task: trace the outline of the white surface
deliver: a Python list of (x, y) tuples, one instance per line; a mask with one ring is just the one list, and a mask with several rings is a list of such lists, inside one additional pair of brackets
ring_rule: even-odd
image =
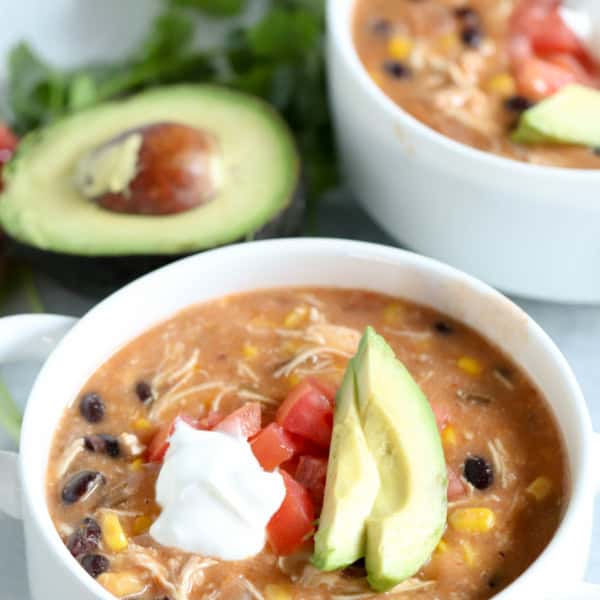
[(329, 85), (341, 157), (348, 182), (365, 209), (376, 222), (398, 241), (419, 252), (451, 264), (500, 288), (527, 297), (563, 301), (600, 302), (600, 279), (597, 275), (600, 258), (600, 203), (598, 197), (600, 170), (581, 170), (545, 167), (513, 161), (461, 144), (430, 129), (401, 109), (377, 87), (358, 59), (351, 37), (350, 21), (355, 0), (328, 0), (328, 59)]
[(231, 432), (196, 430), (180, 419), (169, 441), (169, 447), (156, 482), (156, 501), (163, 511), (151, 526), (149, 534), (160, 544), (195, 554), (228, 560), (242, 560), (257, 555), (266, 543), (266, 526), (283, 502), (286, 491), (282, 476), (279, 472), (267, 472), (261, 467), (248, 442), (241, 434), (239, 424), (237, 435)]
[[(24, 423), (20, 460), (24, 499), (23, 510), (33, 597), (37, 600), (58, 596), (65, 600), (109, 599), (109, 595), (78, 568), (54, 530), (45, 503), (45, 465), (54, 428), (66, 403), (73, 398), (89, 375), (118, 347), (153, 324), (190, 303), (258, 287), (294, 285), (321, 285), (356, 286), (402, 296), (440, 310), (480, 331), (501, 349), (516, 359), (534, 380), (552, 407), (559, 421), (567, 447), (573, 484), (570, 503), (556, 536), (533, 566), (497, 598), (549, 597), (551, 592), (572, 581), (566, 597), (572, 598), (576, 580), (583, 575), (591, 528), (593, 498), (597, 487), (597, 447), (582, 395), (565, 361), (548, 337), (515, 306), (486, 286), (439, 263), (381, 246), (327, 240), (258, 242), (194, 256), (168, 267), (129, 286), (94, 309), (70, 331), (45, 365), (32, 392)], [(152, 298), (153, 302), (140, 302), (141, 298)], [(236, 268), (244, 260), (244, 270)], [(223, 280), (222, 272), (230, 274)]]

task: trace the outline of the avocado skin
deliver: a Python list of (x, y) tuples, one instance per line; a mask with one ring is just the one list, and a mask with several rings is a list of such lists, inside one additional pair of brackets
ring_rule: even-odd
[[(141, 276), (191, 254), (103, 256), (94, 257), (73, 255), (42, 250), (25, 244), (6, 236), (6, 255), (18, 261), (25, 261), (35, 269), (54, 279), (66, 288), (93, 299), (101, 299)], [(295, 191), (288, 205), (277, 215), (254, 233), (251, 240), (258, 240), (282, 237), (295, 237), (301, 235), (304, 228), (306, 201), (305, 187), (301, 177)], [(241, 239), (231, 243), (240, 243), (248, 240)]]

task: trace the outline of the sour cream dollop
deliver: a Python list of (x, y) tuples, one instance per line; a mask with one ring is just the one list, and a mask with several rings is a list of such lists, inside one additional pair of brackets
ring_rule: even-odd
[(600, 0), (563, 0), (562, 5), (559, 10), (562, 18), (567, 25), (583, 43), (589, 52), (596, 60), (600, 62)]
[(150, 530), (150, 534), (158, 543), (184, 551), (227, 560), (240, 560), (256, 555), (264, 547), (266, 525), (282, 504), (285, 494), (285, 486), (281, 474), (263, 470), (245, 439), (219, 432), (196, 430), (180, 420), (170, 439), (170, 445), (156, 483), (156, 499), (163, 511)]

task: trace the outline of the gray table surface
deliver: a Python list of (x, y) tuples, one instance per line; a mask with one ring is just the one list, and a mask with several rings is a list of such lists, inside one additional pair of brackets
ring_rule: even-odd
[[(566, 356), (573, 368), (583, 388), (596, 430), (600, 432), (600, 307), (583, 307), (552, 304), (514, 298), (553, 338)], [(319, 211), (318, 235), (358, 239), (391, 244), (395, 243), (373, 223), (354, 202), (340, 194), (322, 204)], [(23, 534), (21, 524), (0, 515), (0, 600), (28, 600), (29, 596), (26, 582)], [(39, 275), (37, 279), (46, 309), (51, 312), (81, 316), (92, 306), (93, 301), (66, 290)], [(31, 377), (32, 365), (27, 365), (20, 368), (12, 368), (3, 372), (20, 403), (26, 398), (28, 382)], [(592, 582), (600, 583), (600, 500), (596, 504), (596, 516), (594, 530), (595, 543), (588, 569), (588, 577)], [(16, 313), (26, 311), (27, 306), (23, 298), (15, 297), (10, 304), (10, 311)], [(0, 448), (14, 448), (9, 439), (0, 431)]]

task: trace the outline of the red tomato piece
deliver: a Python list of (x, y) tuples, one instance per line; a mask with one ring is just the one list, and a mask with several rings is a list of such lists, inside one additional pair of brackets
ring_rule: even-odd
[(272, 471), (284, 462), (290, 460), (295, 453), (295, 445), (289, 434), (282, 427), (276, 423), (271, 423), (256, 435), (256, 436), (251, 442), (252, 449), (257, 459), (263, 468), (268, 471)]
[(447, 465), (448, 485), (448, 501), (453, 501), (458, 499), (464, 496), (466, 492), (465, 487), (462, 480), (459, 475), (454, 469)]
[(319, 458), (311, 456), (301, 456), (295, 474), (295, 479), (307, 489), (313, 501), (314, 505), (320, 512), (323, 502), (325, 489), (327, 470), (327, 460), (323, 458)]
[(336, 386), (329, 382), (313, 377), (309, 377), (305, 380), (309, 382), (326, 396), (330, 402), (332, 406), (335, 406), (335, 399), (337, 392)]
[(563, 67), (539, 58), (531, 57), (518, 66), (516, 70), (516, 75), (517, 85), (521, 94), (529, 98), (536, 100), (540, 100), (555, 93), (567, 84), (578, 82), (577, 74)]
[(182, 420), (192, 427), (198, 428), (199, 424), (198, 420), (186, 415), (180, 415), (170, 422), (160, 426), (152, 438), (148, 446), (147, 453), (147, 460), (150, 462), (162, 462), (169, 447), (169, 441), (168, 441), (174, 430), (178, 420)]
[(577, 56), (584, 56), (587, 54), (585, 49), (579, 39), (571, 29), (565, 23), (556, 9), (547, 14), (544, 18), (540, 20), (539, 24), (531, 34), (531, 40), (533, 48), (538, 54), (568, 53)]
[(256, 435), (261, 430), (261, 406), (259, 402), (248, 402), (227, 416), (215, 426), (213, 428), (214, 431), (218, 431), (247, 439)]
[(286, 490), (286, 494), (282, 505), (272, 518), (267, 526), (267, 537), (270, 545), (278, 555), (283, 556), (291, 554), (305, 542), (314, 530), (314, 523), (315, 517), (313, 504), (308, 491), (285, 471), (281, 471)]
[(289, 432), (299, 435), (323, 447), (328, 448), (330, 443), (333, 423), (333, 410), (329, 399), (314, 382), (314, 380), (306, 379), (293, 388), (277, 411), (276, 421)]
[[(18, 143), (18, 139), (14, 133), (4, 124), (0, 123), (0, 153), (4, 150), (10, 151), (12, 153), (16, 148)], [(0, 154), (0, 161), (3, 162), (1, 158), (2, 154)]]
[(207, 416), (200, 419), (198, 425), (198, 429), (205, 430), (211, 430), (225, 418), (222, 412), (216, 411), (211, 411)]

